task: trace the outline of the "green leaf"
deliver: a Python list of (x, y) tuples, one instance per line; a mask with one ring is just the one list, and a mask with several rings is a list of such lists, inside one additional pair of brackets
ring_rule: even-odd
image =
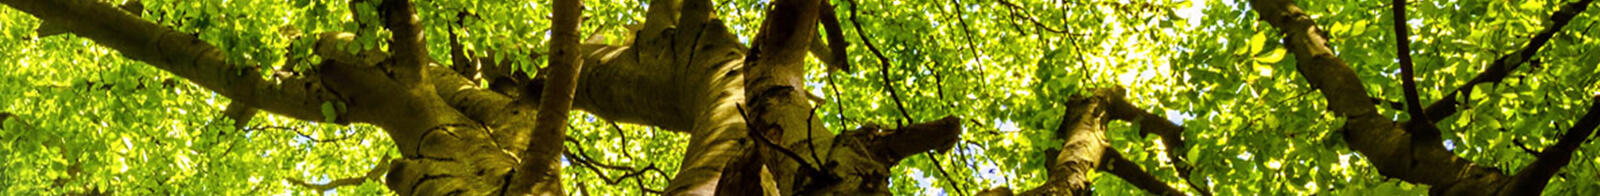
[(1275, 49), (1268, 53), (1264, 55), (1255, 57), (1255, 60), (1260, 62), (1264, 64), (1271, 64), (1276, 63), (1280, 61), (1284, 58), (1286, 51), (1285, 49), (1280, 47)]
[(1255, 35), (1250, 38), (1249, 43), (1249, 54), (1257, 54), (1261, 51), (1265, 44), (1267, 40), (1266, 31), (1258, 31)]
[(1367, 20), (1359, 20), (1361, 21), (1357, 21), (1354, 25), (1352, 25), (1353, 30), (1351, 32), (1352, 35), (1359, 35), (1365, 33), (1368, 27), (1369, 23)]
[(325, 101), (321, 106), (321, 111), (324, 116), (324, 122), (334, 122), (337, 118), (338, 112), (337, 114), (337, 109), (334, 102), (329, 101)]

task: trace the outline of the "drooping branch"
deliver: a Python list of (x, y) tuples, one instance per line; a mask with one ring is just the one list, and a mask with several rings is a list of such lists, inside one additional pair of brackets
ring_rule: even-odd
[(930, 158), (936, 169), (948, 184), (952, 187), (956, 189), (957, 195), (965, 196), (967, 192), (965, 190), (961, 185), (955, 181), (954, 177), (949, 174), (944, 167), (939, 159), (931, 152), (924, 152), (925, 155)]
[(1456, 97), (1461, 96), (1467, 96), (1469, 100), (1474, 86), (1485, 83), (1498, 83), (1506, 77), (1514, 70), (1526, 62), (1533, 61), (1539, 51), (1550, 39), (1574, 18), (1585, 11), (1594, 0), (1579, 0), (1564, 5), (1556, 12), (1551, 15), (1547, 27), (1532, 37), (1525, 46), (1515, 52), (1498, 57), (1481, 72), (1465, 83), (1459, 86), (1453, 91), (1446, 93), (1444, 97), (1427, 106), (1425, 110), (1429, 115), (1431, 121), (1438, 121), (1455, 114), (1463, 100)]
[[(953, 14), (961, 28), (964, 33), (963, 34), (968, 45), (967, 49), (971, 54), (973, 58), (981, 57), (978, 53), (977, 49), (978, 45), (973, 41), (971, 29), (965, 20), (962, 16), (966, 16), (964, 9), (965, 4), (964, 4), (959, 0), (955, 0), (955, 5), (953, 6), (955, 10), (956, 14)], [(981, 59), (976, 59), (979, 60), (981, 64)], [(952, 16), (951, 14), (946, 16)]]

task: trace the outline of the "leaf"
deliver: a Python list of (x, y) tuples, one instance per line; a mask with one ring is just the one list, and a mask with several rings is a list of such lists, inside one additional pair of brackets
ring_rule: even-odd
[(337, 110), (334, 103), (330, 101), (325, 101), (321, 106), (321, 111), (324, 116), (325, 122), (334, 122), (337, 118)]
[(1358, 35), (1363, 34), (1366, 30), (1369, 23), (1367, 20), (1360, 20), (1362, 21), (1358, 21), (1352, 26), (1353, 30), (1350, 32), (1354, 35)]
[(1265, 55), (1258, 56), (1254, 59), (1264, 64), (1271, 64), (1276, 63), (1280, 61), (1284, 58), (1286, 51), (1285, 49), (1280, 47), (1273, 50)]
[(1264, 46), (1267, 39), (1266, 35), (1266, 31), (1258, 31), (1249, 41), (1249, 54), (1255, 54), (1259, 53)]

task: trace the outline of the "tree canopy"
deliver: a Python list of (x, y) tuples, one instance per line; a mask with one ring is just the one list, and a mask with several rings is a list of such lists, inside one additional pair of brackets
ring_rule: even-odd
[(633, 195), (717, 193), (886, 193), (896, 195), (1077, 194), (1080, 189), (1111, 195), (1314, 195), (1600, 195), (1600, 145), (1593, 144), (1600, 119), (1600, 36), (1591, 0), (1456, 1), (1126, 0), (618, 0), (611, 1), (381, 0), (322, 1), (0, 0), (0, 117), (0, 195), (355, 195), (453, 193), (562, 193), (570, 195)]

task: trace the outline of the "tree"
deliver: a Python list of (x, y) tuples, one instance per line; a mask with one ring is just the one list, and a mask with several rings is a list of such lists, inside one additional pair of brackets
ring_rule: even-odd
[(260, 2), (0, 0), (4, 61), (9, 63), (0, 98), (0, 146), (6, 157), (0, 180), (6, 194), (265, 194), (322, 192), (417, 195), (792, 195), (1009, 195), (1154, 194), (1161, 195), (1312, 194), (1567, 195), (1600, 193), (1592, 134), (1600, 122), (1599, 57), (1591, 54), (1594, 18), (1583, 15), (1592, 1), (1458, 2), (1450, 5), (1406, 2), (1252, 0), (1248, 2), (997, 1), (616, 1), (559, 0), (551, 3), (387, 0)]

